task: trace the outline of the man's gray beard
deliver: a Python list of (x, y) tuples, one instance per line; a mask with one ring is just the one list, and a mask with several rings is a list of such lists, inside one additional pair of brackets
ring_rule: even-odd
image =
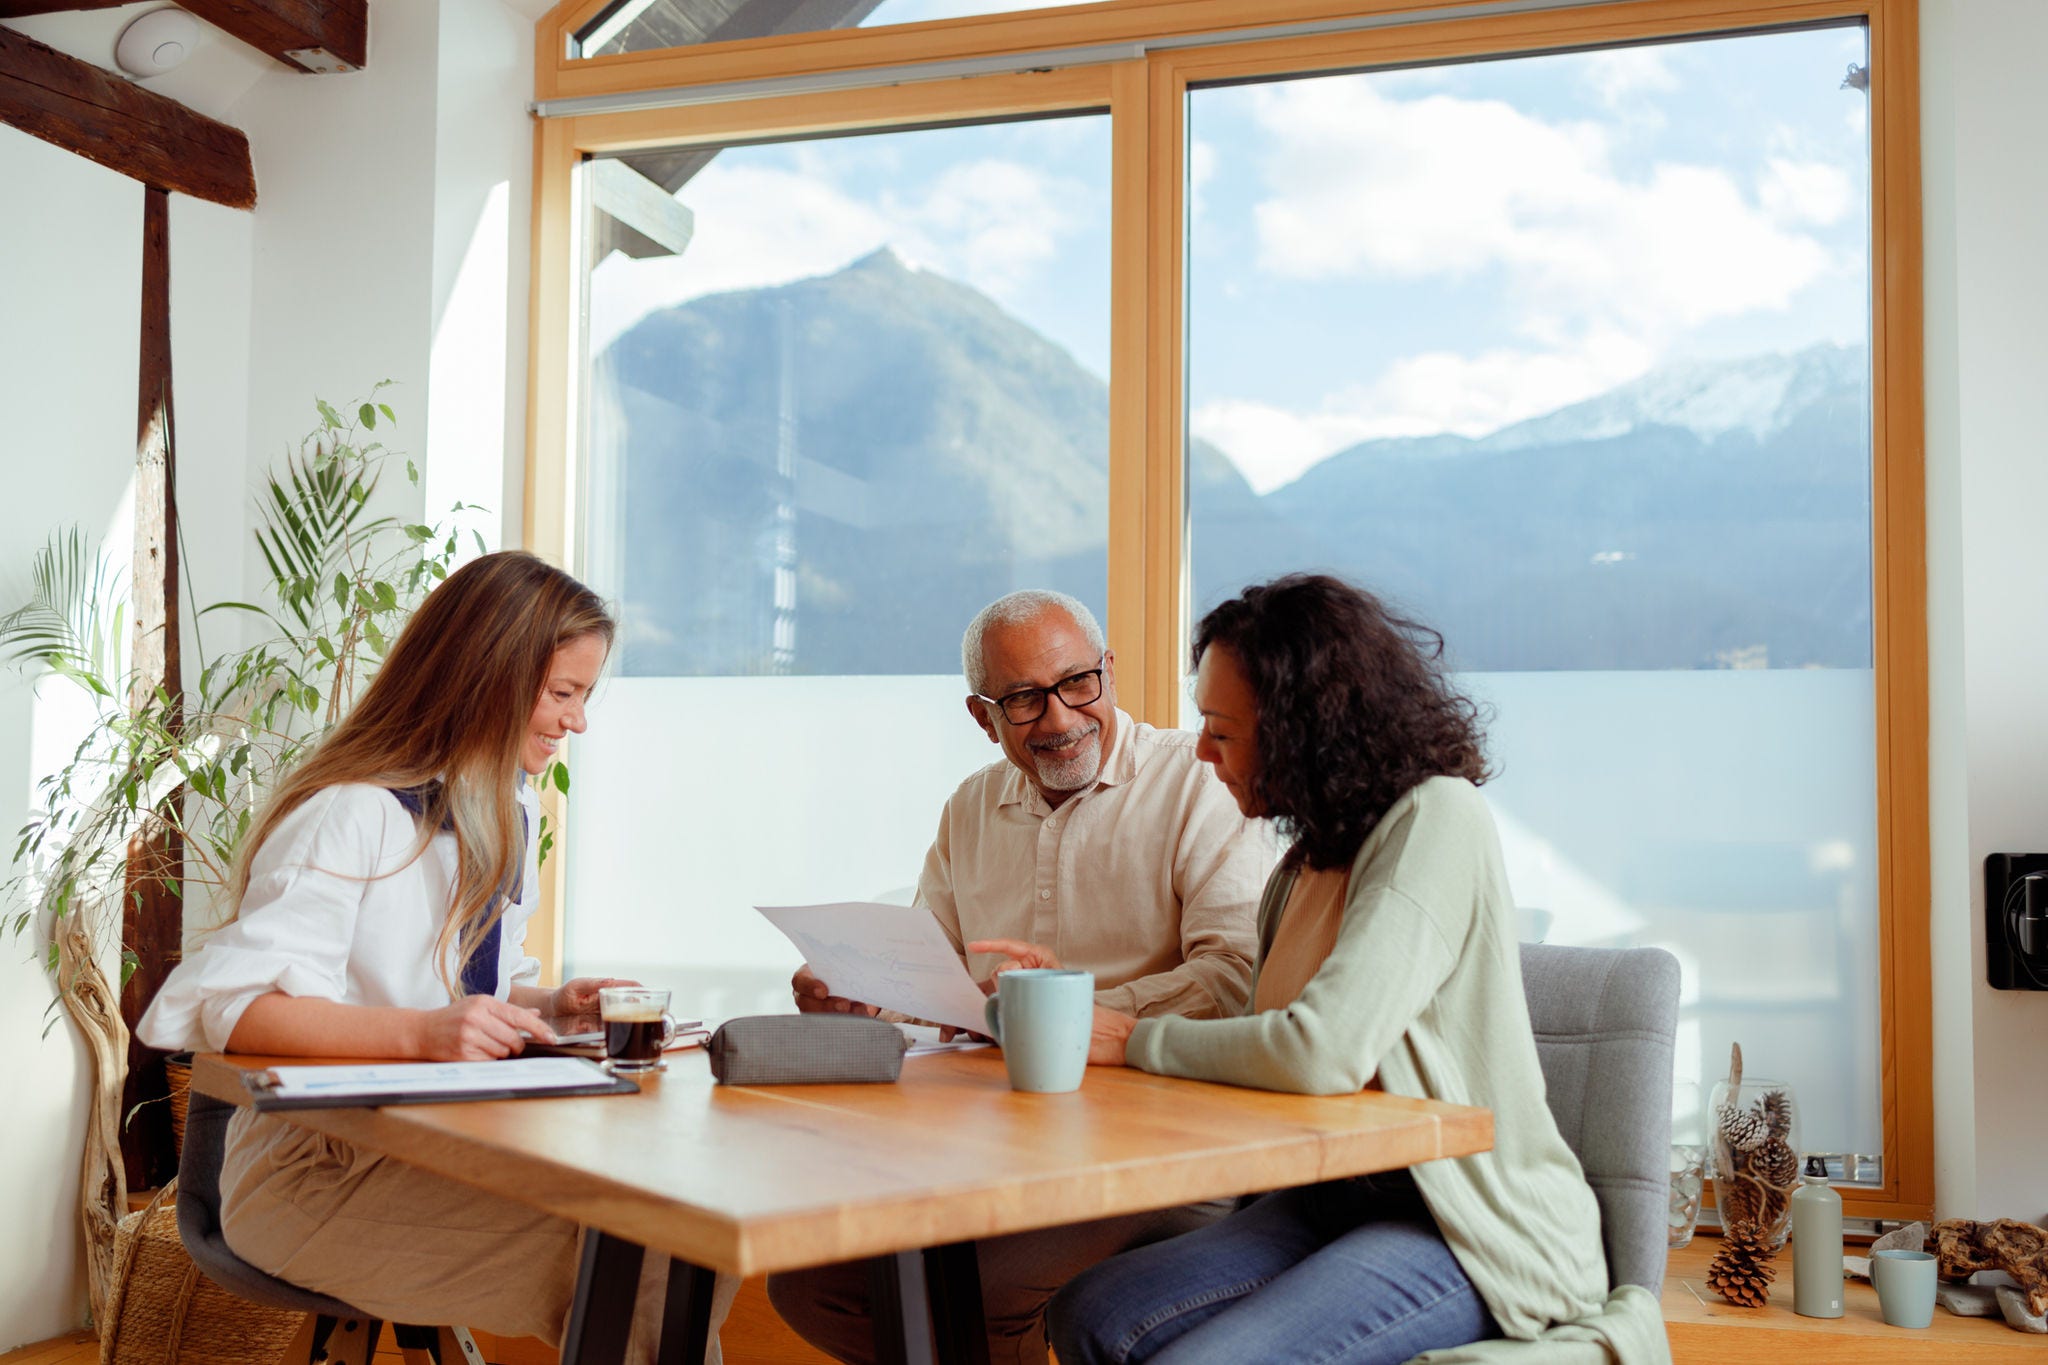
[(1074, 791), (1091, 786), (1096, 782), (1103, 764), (1099, 724), (1090, 721), (1085, 728), (1091, 731), (1089, 740), (1080, 745), (1070, 757), (1057, 758), (1040, 749), (1031, 749), (1040, 782), (1047, 789), (1057, 791)]

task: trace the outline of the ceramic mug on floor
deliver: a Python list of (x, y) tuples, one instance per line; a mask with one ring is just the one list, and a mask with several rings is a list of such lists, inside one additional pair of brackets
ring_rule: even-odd
[(1060, 1093), (1079, 1089), (1085, 1072), (1094, 1005), (1093, 975), (1085, 970), (1016, 969), (998, 976), (996, 993), (984, 1004), (988, 1032), (1002, 1048), (1012, 1089), (1040, 1093)]
[(1936, 1297), (1936, 1257), (1926, 1252), (1894, 1249), (1875, 1251), (1871, 1258), (1872, 1279), (1877, 1291), (1883, 1319), (1889, 1326), (1921, 1330), (1930, 1326)]

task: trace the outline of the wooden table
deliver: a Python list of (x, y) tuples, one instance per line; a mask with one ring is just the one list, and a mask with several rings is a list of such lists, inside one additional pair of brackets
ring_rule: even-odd
[[(588, 1227), (563, 1365), (596, 1365), (621, 1358), (643, 1248), (674, 1257), (665, 1343), (703, 1335), (712, 1271), (745, 1276), (871, 1257), (876, 1267), (877, 1342), (885, 1358), (917, 1362), (984, 1358), (974, 1239), (1362, 1174), (1490, 1149), (1493, 1123), (1489, 1111), (1381, 1094), (1309, 1098), (1161, 1077), (1126, 1068), (1091, 1068), (1081, 1091), (1059, 1096), (1011, 1092), (999, 1053), (987, 1050), (907, 1059), (898, 1085), (727, 1087), (714, 1084), (702, 1052), (674, 1053), (667, 1074), (643, 1079), (641, 1095), (291, 1111), (290, 1121)], [(204, 1055), (195, 1062), (193, 1085), (224, 1100), (248, 1102), (236, 1071), (293, 1059)]]

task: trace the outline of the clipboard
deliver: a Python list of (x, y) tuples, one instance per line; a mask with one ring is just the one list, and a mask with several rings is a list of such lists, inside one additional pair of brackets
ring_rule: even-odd
[(639, 1093), (638, 1083), (612, 1074), (587, 1059), (571, 1057), (530, 1058), (518, 1057), (489, 1062), (451, 1063), (385, 1063), (355, 1066), (287, 1066), (247, 1071), (241, 1076), (254, 1108), (261, 1112), (324, 1108), (357, 1107)]

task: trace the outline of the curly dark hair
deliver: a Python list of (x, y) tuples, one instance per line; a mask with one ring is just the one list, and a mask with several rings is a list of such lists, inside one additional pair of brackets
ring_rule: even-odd
[(1318, 870), (1349, 866), (1369, 833), (1399, 797), (1433, 775), (1457, 776), (1480, 785), (1490, 774), (1484, 757), (1480, 707), (1451, 686), (1442, 661), (1444, 640), (1434, 629), (1392, 613), (1376, 596), (1333, 576), (1293, 574), (1248, 589), (1210, 611), (1197, 626), (1192, 652), (1196, 666), (1208, 649), (1221, 646), (1234, 656), (1255, 695), (1259, 769), (1252, 793), (1294, 842), (1288, 859)]

